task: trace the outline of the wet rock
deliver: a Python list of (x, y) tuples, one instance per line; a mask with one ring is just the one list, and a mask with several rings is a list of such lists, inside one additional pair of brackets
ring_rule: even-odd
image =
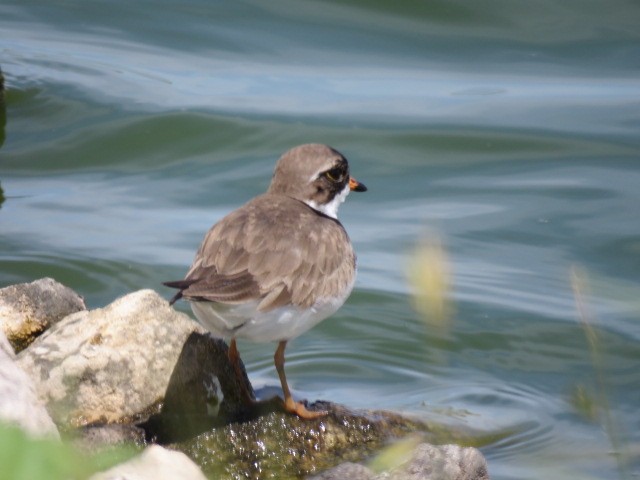
[(206, 480), (206, 478), (197, 466), (186, 456), (180, 452), (172, 451), (155, 445), (148, 448), (139, 456), (129, 461), (114, 467), (109, 470), (93, 475), (89, 480)]
[(191, 437), (217, 426), (225, 425), (232, 422), (243, 421), (256, 417), (264, 411), (264, 405), (247, 405), (245, 392), (254, 397), (253, 390), (242, 364), (243, 378), (238, 380), (228, 358), (228, 347), (225, 342), (208, 334), (193, 332), (185, 342), (169, 381), (160, 413), (152, 417), (141, 426), (146, 430), (148, 440), (163, 443), (170, 443)]
[(0, 421), (16, 424), (33, 436), (59, 438), (58, 430), (45, 408), (39, 400), (33, 382), (15, 363), (15, 354), (4, 333), (0, 331)]
[(171, 447), (182, 451), (197, 462), (206, 474), (212, 478), (283, 478), (300, 477), (330, 468), (343, 461), (359, 461), (370, 455), (391, 439), (403, 436), (411, 432), (425, 429), (425, 424), (392, 413), (383, 411), (355, 412), (335, 404), (324, 402), (317, 402), (309, 408), (326, 410), (330, 413), (325, 417), (312, 420), (302, 420), (295, 416), (275, 411), (248, 422), (234, 423), (220, 427)]
[(376, 474), (373, 470), (363, 465), (351, 463), (345, 463), (321, 473), (308, 480), (338, 480), (347, 479), (370, 480), (489, 480), (487, 465), (483, 455), (477, 449), (468, 447), (466, 448), (455, 445), (434, 445), (422, 443), (415, 448), (410, 458), (399, 466), (390, 470)]
[(36, 382), (36, 389), (58, 426), (80, 426), (95, 423), (110, 423), (125, 422), (162, 399), (184, 342), (193, 331), (199, 328), (189, 317), (172, 309), (167, 301), (151, 290), (142, 290), (120, 298), (104, 308), (72, 314), (50, 328), (29, 347), (18, 355), (18, 363)]
[(50, 278), (43, 278), (30, 283), (19, 284), (0, 289), (0, 328), (5, 334), (17, 353), (25, 348), (37, 337), (52, 325), (68, 315), (86, 309), (83, 299), (72, 290)]

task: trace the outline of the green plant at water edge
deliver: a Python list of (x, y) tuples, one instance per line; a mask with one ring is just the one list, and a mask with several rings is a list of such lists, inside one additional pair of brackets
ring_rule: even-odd
[(76, 480), (85, 479), (94, 473), (106, 469), (131, 457), (135, 452), (129, 449), (115, 449), (92, 455), (87, 455), (67, 444), (54, 439), (38, 439), (31, 437), (19, 428), (4, 424), (0, 424), (0, 480)]
[(1, 480), (80, 479), (88, 477), (93, 471), (87, 458), (81, 456), (71, 448), (58, 441), (46, 439), (33, 439), (18, 428), (0, 424), (0, 464), (2, 468), (0, 475)]

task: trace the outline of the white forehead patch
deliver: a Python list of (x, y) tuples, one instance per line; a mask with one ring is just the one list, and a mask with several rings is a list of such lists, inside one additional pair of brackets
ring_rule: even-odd
[(313, 182), (319, 178), (321, 174), (333, 167), (330, 165), (325, 165), (313, 174), (311, 176), (309, 179), (309, 183)]

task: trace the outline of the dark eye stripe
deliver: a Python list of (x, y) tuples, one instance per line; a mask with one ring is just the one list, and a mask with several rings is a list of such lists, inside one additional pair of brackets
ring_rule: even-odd
[(329, 170), (324, 173), (326, 177), (333, 182), (338, 183), (344, 181), (346, 174), (346, 170), (343, 166), (339, 166)]

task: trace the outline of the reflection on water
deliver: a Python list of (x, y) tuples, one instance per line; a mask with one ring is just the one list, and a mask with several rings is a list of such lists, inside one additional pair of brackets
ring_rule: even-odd
[[(640, 170), (638, 50), (638, 6), (625, 0), (602, 6), (581, 1), (505, 4), (501, 1), (432, 3), (346, 2), (217, 2), (127, 2), (73, 1), (64, 9), (36, 0), (0, 5), (7, 101), (0, 111), (0, 179), (7, 199), (0, 210), (0, 285), (51, 276), (78, 290), (93, 308), (138, 288), (153, 288), (170, 297), (159, 282), (183, 275), (205, 231), (225, 214), (267, 188), (276, 157), (293, 145), (313, 141), (331, 144), (347, 155), (355, 175), (371, 189), (366, 198), (350, 197), (340, 213), (358, 254), (359, 276), (353, 296), (338, 313), (292, 343), (287, 355), (289, 380), (298, 397), (329, 399), (362, 408), (381, 407), (413, 413), (466, 432), (488, 457), (492, 478), (619, 478), (615, 453), (638, 441), (636, 421), (640, 396), (638, 305)], [(416, 241), (435, 231), (448, 260), (448, 281), (442, 297), (452, 303), (446, 329), (432, 326), (414, 311), (405, 275)], [(591, 289), (584, 294), (599, 341), (601, 363), (594, 364), (576, 306), (570, 278), (573, 264), (588, 271)], [(273, 345), (239, 345), (255, 386), (268, 389), (279, 384), (272, 363)], [(608, 412), (589, 393), (598, 390), (597, 375), (605, 377)], [(606, 414), (620, 430), (615, 440), (600, 428)], [(638, 473), (638, 460), (632, 458), (627, 471)], [(435, 277), (422, 285), (432, 293)]]

